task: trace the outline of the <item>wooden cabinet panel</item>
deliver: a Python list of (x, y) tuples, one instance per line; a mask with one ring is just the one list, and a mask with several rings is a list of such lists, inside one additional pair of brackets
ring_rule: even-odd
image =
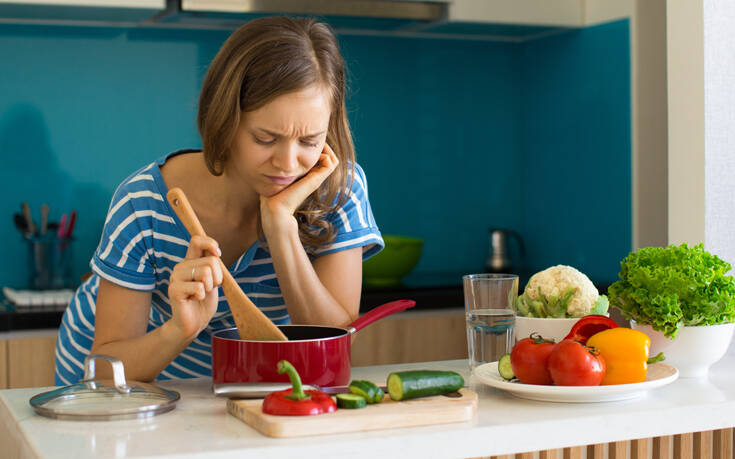
[(606, 444), (594, 444), (590, 445), (587, 445), (586, 450), (586, 459), (604, 459), (605, 457)]
[(652, 456), (653, 459), (668, 459), (672, 457), (672, 452), (673, 450), (671, 446), (672, 440), (672, 436), (663, 436), (659, 437), (653, 437)]
[(38, 387), (52, 386), (54, 382), (55, 349), (56, 335), (48, 336), (13, 338), (5, 341), (7, 348), (7, 382), (8, 388)]
[[(728, 428), (719, 430), (688, 433), (659, 437), (628, 440), (563, 448), (563, 459), (594, 459), (598, 458), (607, 459), (644, 459), (649, 458), (648, 452), (652, 450), (651, 459), (733, 459), (732, 443), (735, 428)], [(472, 459), (519, 459), (532, 458), (545, 459), (558, 457), (559, 450), (544, 450), (540, 451), (500, 455)]]
[(637, 439), (631, 441), (631, 459), (649, 459), (649, 443), (648, 439)]
[(674, 443), (673, 441), (674, 450), (673, 457), (676, 459), (692, 459), (693, 433), (684, 433), (686, 434), (674, 435)]
[(446, 360), (468, 358), (466, 336), (464, 310), (438, 310), (430, 311), (406, 312), (382, 319), (357, 332), (352, 345), (352, 366), (359, 366)]
[(632, 446), (632, 442), (622, 441), (614, 442), (608, 444), (608, 459), (628, 459), (628, 446), (629, 442)]
[(725, 459), (733, 457), (733, 428), (721, 429), (713, 431), (713, 459)]
[(7, 389), (8, 387), (7, 359), (7, 344), (5, 340), (0, 340), (0, 389)]
[(695, 432), (693, 435), (693, 457), (698, 458), (710, 458), (713, 456), (712, 451), (712, 444), (713, 440), (712, 431), (706, 431), (704, 432)]

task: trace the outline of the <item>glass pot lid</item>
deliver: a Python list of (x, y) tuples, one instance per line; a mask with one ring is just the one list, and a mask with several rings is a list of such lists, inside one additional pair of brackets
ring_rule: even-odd
[[(98, 354), (91, 354), (85, 359), (84, 379), (79, 383), (59, 388), (39, 394), (31, 398), (29, 403), (38, 414), (52, 418), (89, 421), (90, 420), (111, 420), (149, 417), (172, 410), (181, 395), (177, 392), (164, 389), (152, 384), (125, 380), (123, 362), (116, 358)], [(113, 370), (113, 380), (94, 380), (95, 370), (95, 363), (98, 359), (110, 362)]]

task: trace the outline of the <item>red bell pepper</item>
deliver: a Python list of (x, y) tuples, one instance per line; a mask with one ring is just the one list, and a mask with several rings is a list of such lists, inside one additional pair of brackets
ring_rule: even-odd
[(569, 333), (565, 338), (580, 342), (581, 344), (585, 344), (590, 337), (597, 333), (612, 328), (616, 328), (620, 326), (617, 323), (605, 315), (588, 315), (581, 318), (574, 324)]
[(273, 392), (267, 395), (263, 402), (262, 411), (267, 414), (292, 416), (311, 415), (333, 412), (337, 409), (336, 405), (331, 396), (321, 391), (315, 390), (303, 390), (301, 380), (298, 373), (291, 363), (285, 360), (278, 361), (278, 374), (288, 373), (293, 388)]

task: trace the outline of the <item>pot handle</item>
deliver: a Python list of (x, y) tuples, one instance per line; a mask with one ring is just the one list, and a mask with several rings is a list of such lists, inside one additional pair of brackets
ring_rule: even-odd
[(381, 305), (369, 311), (365, 314), (361, 316), (349, 325), (348, 328), (351, 334), (378, 320), (390, 315), (400, 312), (406, 309), (414, 307), (416, 303), (414, 300), (405, 300), (398, 300)]

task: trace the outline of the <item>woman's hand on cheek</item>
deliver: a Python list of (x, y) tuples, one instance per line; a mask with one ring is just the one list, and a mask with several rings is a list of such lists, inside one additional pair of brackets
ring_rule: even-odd
[(273, 196), (267, 197), (261, 195), (260, 202), (261, 217), (264, 233), (268, 234), (270, 230), (282, 223), (291, 221), (296, 210), (310, 194), (317, 190), (324, 181), (337, 167), (339, 160), (326, 142), (324, 148), (317, 162), (308, 173), (301, 178)]

